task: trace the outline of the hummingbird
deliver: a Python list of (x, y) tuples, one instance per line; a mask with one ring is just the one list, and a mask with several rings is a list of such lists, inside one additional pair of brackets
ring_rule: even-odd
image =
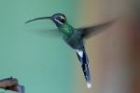
[(51, 16), (47, 17), (40, 17), (32, 19), (26, 22), (27, 23), (33, 22), (33, 21), (46, 19), (51, 20), (55, 24), (58, 29), (59, 32), (63, 39), (66, 43), (67, 44), (74, 50), (75, 50), (76, 53), (82, 68), (83, 72), (87, 85), (88, 88), (91, 88), (92, 84), (91, 83), (90, 71), (89, 66), (89, 61), (85, 48), (84, 39), (85, 39), (90, 36), (94, 33), (95, 34), (105, 29), (106, 28), (108, 28), (113, 22), (114, 24), (114, 21), (110, 21), (99, 25), (86, 27), (79, 28), (75, 28), (69, 24), (65, 15), (61, 13), (56, 13)]

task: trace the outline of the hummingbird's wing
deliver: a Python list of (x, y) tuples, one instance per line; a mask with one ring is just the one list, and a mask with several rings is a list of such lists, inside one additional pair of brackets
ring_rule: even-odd
[(78, 58), (81, 64), (82, 69), (86, 80), (87, 86), (89, 88), (91, 88), (90, 73), (89, 66), (89, 62), (88, 57), (86, 53), (84, 46), (83, 49), (79, 50), (78, 48), (76, 51)]
[(91, 36), (91, 35), (95, 35), (104, 30), (108, 28), (114, 23), (116, 22), (118, 18), (117, 19), (110, 21), (109, 21), (105, 23), (93, 26), (85, 27), (76, 29), (78, 30), (76, 31), (81, 31), (79, 32), (83, 38), (87, 38)]
[(40, 36), (43, 36), (51, 38), (61, 38), (61, 36), (58, 30), (59, 29), (30, 29), (29, 31)]

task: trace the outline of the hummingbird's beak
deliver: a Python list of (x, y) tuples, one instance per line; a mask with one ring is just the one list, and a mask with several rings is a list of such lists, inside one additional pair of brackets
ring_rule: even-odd
[(33, 21), (45, 19), (51, 19), (51, 17), (42, 17), (38, 18), (35, 18), (27, 21), (26, 24)]

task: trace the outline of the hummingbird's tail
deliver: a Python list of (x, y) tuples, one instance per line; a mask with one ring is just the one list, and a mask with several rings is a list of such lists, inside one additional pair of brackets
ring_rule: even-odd
[(84, 46), (82, 49), (80, 49), (76, 50), (77, 55), (79, 60), (81, 64), (82, 69), (87, 83), (87, 87), (90, 88), (91, 88), (90, 74), (89, 66), (89, 62), (88, 57), (86, 53)]

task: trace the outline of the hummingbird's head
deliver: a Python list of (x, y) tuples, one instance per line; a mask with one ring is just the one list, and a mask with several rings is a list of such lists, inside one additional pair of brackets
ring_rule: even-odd
[(38, 20), (47, 19), (49, 19), (53, 21), (56, 25), (57, 26), (61, 26), (65, 24), (66, 22), (67, 24), (67, 20), (64, 14), (60, 13), (56, 13), (56, 14), (51, 15), (53, 16), (47, 17), (42, 17), (33, 19), (26, 22), (27, 23)]
[(52, 17), (51, 18), (54, 23), (58, 26), (60, 26), (66, 23), (67, 21), (67, 20), (64, 14), (60, 13), (59, 13), (52, 15)]

